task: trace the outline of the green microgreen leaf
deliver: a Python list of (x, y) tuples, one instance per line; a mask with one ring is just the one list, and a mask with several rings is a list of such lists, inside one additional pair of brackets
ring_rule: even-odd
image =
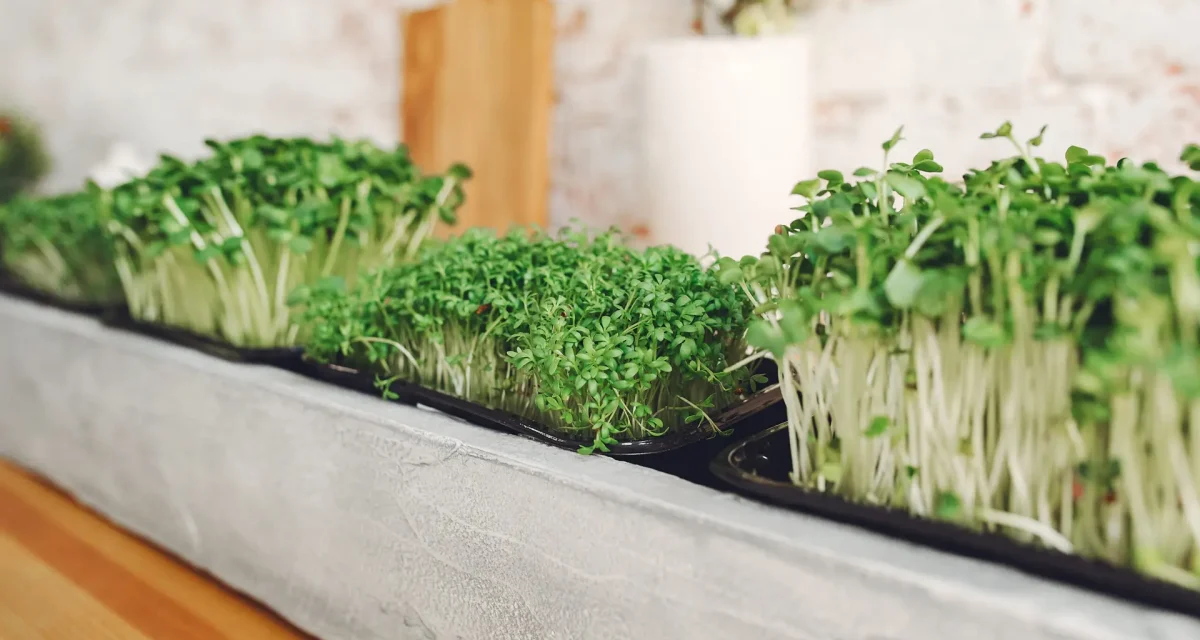
[(937, 494), (934, 510), (934, 515), (940, 519), (951, 520), (957, 520), (962, 514), (962, 503), (960, 497), (953, 492), (945, 491)]
[(814, 198), (821, 186), (821, 181), (816, 179), (798, 182), (791, 191), (792, 195), (800, 195), (810, 199)]
[(886, 182), (901, 195), (907, 199), (914, 200), (920, 198), (925, 197), (926, 193), (923, 183), (919, 180), (894, 172), (888, 172), (885, 176)]
[(907, 259), (900, 259), (888, 275), (884, 285), (885, 292), (888, 300), (891, 304), (899, 308), (904, 309), (911, 307), (916, 300), (924, 281), (924, 275), (920, 268)]
[(887, 432), (892, 421), (886, 416), (875, 416), (868, 427), (863, 434), (869, 438), (877, 438)]

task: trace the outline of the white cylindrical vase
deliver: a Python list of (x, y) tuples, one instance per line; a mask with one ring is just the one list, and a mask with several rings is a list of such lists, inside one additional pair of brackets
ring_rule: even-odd
[(644, 170), (651, 240), (672, 245), (699, 256), (713, 248), (722, 256), (738, 257), (762, 253), (775, 226), (791, 222), (797, 215), (789, 209), (797, 203), (790, 193), (796, 182), (812, 177), (811, 77), (808, 38), (801, 34), (757, 38), (704, 36), (651, 43), (646, 52), (644, 97)]

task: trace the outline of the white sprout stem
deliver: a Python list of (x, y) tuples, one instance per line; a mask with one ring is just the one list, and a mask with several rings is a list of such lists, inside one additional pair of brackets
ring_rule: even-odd
[(722, 371), (725, 373), (729, 373), (735, 371), (769, 355), (769, 352), (763, 351), (759, 351), (727, 367)]
[(807, 439), (808, 431), (805, 424), (801, 422), (803, 413), (799, 396), (793, 378), (793, 358), (786, 355), (779, 364), (782, 394), (787, 410), (790, 445), (793, 465), (792, 474), (792, 481), (798, 484), (803, 483), (809, 475), (809, 462), (807, 452)]
[(394, 222), (391, 233), (381, 245), (380, 256), (383, 261), (390, 264), (390, 258), (396, 250), (400, 242), (406, 237), (408, 229), (417, 214), (416, 212), (410, 211), (398, 217)]
[(332, 239), (330, 243), (324, 263), (321, 269), (321, 275), (327, 277), (331, 275), (343, 240), (347, 229), (352, 202), (350, 198), (344, 198), (339, 209), (339, 216), (337, 225)]
[[(163, 202), (166, 208), (179, 224), (189, 231), (189, 237), (194, 247), (199, 251), (204, 251), (208, 246), (203, 238), (190, 223), (186, 216), (179, 208), (174, 199), (169, 196), (165, 196)], [(234, 300), (231, 290), (219, 265), (215, 264), (213, 259), (209, 258), (205, 263), (217, 284), (219, 296), (226, 301), (227, 315), (232, 312), (227, 309), (236, 305), (231, 304)], [(247, 309), (242, 306), (244, 326), (249, 326), (251, 323)]]
[(408, 362), (414, 369), (420, 368), (417, 360), (410, 350), (398, 342), (386, 339), (367, 336), (360, 336), (353, 339), (355, 342), (372, 343), (376, 343), (385, 344), (394, 347)]
[(424, 239), (432, 233), (437, 221), (436, 216), (431, 215), (425, 217), (418, 226), (416, 230), (411, 234), (407, 242), (404, 256), (406, 260), (411, 260), (416, 254)]
[(976, 512), (976, 516), (982, 521), (1022, 531), (1037, 537), (1048, 546), (1064, 553), (1074, 553), (1074, 546), (1067, 538), (1047, 524), (1025, 516), (988, 509), (981, 509)]
[(243, 240), (241, 248), (246, 257), (247, 264), (250, 269), (264, 306), (269, 306), (270, 297), (268, 293), (265, 277), (252, 245), (246, 237), (246, 234), (227, 204), (219, 187), (214, 186), (211, 190), (211, 195), (231, 235)]

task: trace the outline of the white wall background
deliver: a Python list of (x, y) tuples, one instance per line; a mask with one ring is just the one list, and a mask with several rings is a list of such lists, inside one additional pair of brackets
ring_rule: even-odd
[[(837, 0), (805, 21), (815, 38), (815, 153), (819, 165), (845, 169), (879, 162), (878, 144), (899, 124), (906, 125), (909, 153), (929, 146), (954, 173), (1008, 151), (995, 142), (978, 141), (978, 134), (1009, 118), (1029, 136), (1048, 123), (1047, 155), (1076, 143), (1107, 155), (1174, 160), (1183, 144), (1200, 136), (1200, 0)], [(429, 0), (0, 0), (0, 105), (16, 105), (35, 114), (44, 125), (57, 165), (46, 189), (72, 188), (114, 140), (127, 140), (147, 149), (188, 155), (200, 150), (200, 139), (263, 131), (279, 134), (341, 134), (394, 142), (398, 134), (399, 64), (398, 7), (431, 4)], [(558, 0), (559, 36), (557, 56), (558, 100), (552, 151), (552, 217), (557, 224), (574, 217), (595, 225), (617, 224), (637, 234), (645, 234), (639, 183), (638, 50), (646, 40), (687, 33), (691, 0)]]

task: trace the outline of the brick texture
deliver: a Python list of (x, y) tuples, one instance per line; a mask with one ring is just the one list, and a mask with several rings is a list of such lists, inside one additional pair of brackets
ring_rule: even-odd
[[(980, 140), (978, 135), (1010, 119), (1022, 134), (1033, 136), (1042, 125), (1050, 125), (1042, 155), (1059, 158), (1069, 145), (1080, 145), (1112, 158), (1155, 159), (1178, 170), (1177, 153), (1187, 141), (1200, 140), (1200, 41), (1192, 33), (1200, 21), (1200, 3), (1189, 0), (826, 0), (804, 23), (814, 42), (814, 114), (816, 166), (847, 170), (882, 162), (880, 143), (903, 124), (907, 140), (896, 153), (903, 155), (931, 147), (952, 176), (1011, 151), (1002, 142)], [(666, 0), (576, 0), (564, 17), (559, 73), (562, 102), (557, 120), (552, 211), (556, 223), (577, 217), (595, 224), (617, 224), (636, 232), (647, 228), (639, 210), (642, 198), (637, 155), (637, 42), (684, 33), (687, 19), (685, 3)], [(578, 66), (585, 59), (595, 63), (585, 69)]]
[[(952, 175), (1009, 151), (999, 142), (978, 140), (978, 134), (1008, 119), (1031, 137), (1043, 123), (1050, 126), (1043, 154), (1058, 155), (1073, 143), (1114, 158), (1157, 159), (1172, 167), (1183, 143), (1200, 139), (1200, 1), (1182, 0), (826, 0), (802, 22), (813, 38), (816, 166), (847, 169), (880, 163), (879, 143), (903, 123), (908, 137), (898, 154), (931, 147)], [(150, 0), (0, 0), (0, 59), (18, 61), (0, 66), (0, 105), (13, 102), (38, 114), (59, 163), (47, 188), (72, 187), (114, 140), (128, 140), (147, 150), (195, 153), (202, 137), (238, 135), (252, 131), (322, 135), (331, 131), (389, 142), (396, 140), (399, 48), (395, 17), (398, 6), (427, 6), (437, 0), (178, 0), (169, 3)], [(640, 67), (642, 46), (655, 39), (687, 35), (691, 3), (686, 0), (558, 0), (557, 107), (552, 138), (551, 217), (557, 225), (576, 219), (595, 226), (619, 225), (637, 235), (646, 233), (639, 144)]]
[(399, 94), (397, 3), (390, 0), (177, 0), (169, 3), (152, 0), (0, 0), (0, 98), (0, 106), (14, 105), (41, 120), (56, 167), (44, 187), (53, 190), (76, 187), (91, 165), (101, 159), (114, 141), (126, 141), (147, 152), (167, 151), (185, 156), (201, 152), (203, 137), (227, 137), (257, 132), (324, 135), (332, 131), (395, 143)]
[(1186, 0), (1041, 0), (1048, 5), (1054, 34), (1049, 43), (1052, 62), (1065, 77), (1078, 81), (1140, 81), (1151, 75), (1193, 73), (1200, 72), (1200, 38), (1195, 37), (1200, 24), (1200, 2)]

